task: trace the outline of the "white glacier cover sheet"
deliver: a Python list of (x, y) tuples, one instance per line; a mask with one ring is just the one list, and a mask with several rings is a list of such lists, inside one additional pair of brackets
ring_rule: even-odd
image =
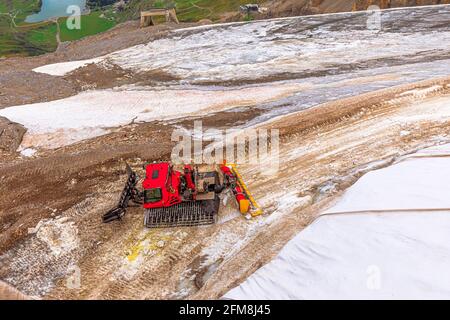
[[(224, 298), (235, 299), (450, 299), (450, 293), (450, 210), (446, 210), (450, 203), (450, 149), (448, 145), (423, 150), (389, 167), (374, 171), (364, 176), (353, 186), (348, 189), (340, 201), (288, 243), (274, 260), (258, 270), (243, 283), (226, 294)], [(353, 212), (373, 209), (381, 212)], [(343, 211), (350, 212), (346, 214), (332, 214)]]

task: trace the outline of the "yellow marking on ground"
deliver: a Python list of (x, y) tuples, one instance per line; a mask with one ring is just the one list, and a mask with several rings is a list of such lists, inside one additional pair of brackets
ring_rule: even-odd
[[(154, 236), (153, 230), (147, 232), (143, 237), (135, 242), (128, 251), (127, 258), (128, 261), (131, 262), (135, 261), (139, 257), (143, 251), (160, 251), (162, 248), (158, 246), (158, 241), (164, 241), (165, 245), (171, 238), (168, 236)], [(144, 243), (148, 240), (148, 244)]]

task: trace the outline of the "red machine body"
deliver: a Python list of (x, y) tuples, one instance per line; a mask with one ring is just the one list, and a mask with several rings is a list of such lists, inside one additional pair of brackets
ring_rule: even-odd
[[(186, 200), (195, 200), (196, 188), (193, 178), (193, 171), (191, 166), (187, 165), (184, 168), (184, 174), (174, 170), (170, 163), (154, 163), (146, 166), (146, 177), (142, 184), (144, 191), (144, 208), (146, 209), (170, 207), (178, 204)], [(181, 194), (182, 190), (188, 191), (187, 193)], [(188, 193), (188, 199), (184, 198)]]
[(154, 164), (150, 164), (146, 166), (146, 177), (142, 184), (144, 191), (144, 208), (148, 209), (165, 207), (169, 207), (178, 204), (182, 202), (182, 198), (179, 192), (180, 180), (181, 173), (173, 170), (172, 166), (168, 163), (156, 163)]

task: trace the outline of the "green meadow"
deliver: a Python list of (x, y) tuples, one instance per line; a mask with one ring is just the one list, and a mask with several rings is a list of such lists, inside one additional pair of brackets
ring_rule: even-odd
[(68, 41), (72, 41), (80, 39), (84, 37), (92, 35), (106, 31), (116, 25), (116, 21), (114, 15), (106, 11), (94, 11), (87, 15), (83, 15), (81, 18), (81, 29), (69, 29), (67, 22), (67, 18), (60, 18), (58, 22), (60, 26), (60, 37), (62, 42)]
[(0, 2), (0, 56), (25, 55), (37, 55), (56, 50), (57, 45), (56, 40), (56, 25), (48, 22), (32, 25), (23, 22), (27, 16), (35, 12), (39, 11), (39, 0), (9, 0)]

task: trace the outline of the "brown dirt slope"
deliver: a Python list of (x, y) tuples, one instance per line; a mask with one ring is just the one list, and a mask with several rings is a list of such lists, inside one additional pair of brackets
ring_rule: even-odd
[(371, 5), (377, 5), (382, 9), (413, 6), (417, 6), (443, 4), (450, 4), (450, 0), (275, 0), (273, 1), (269, 1), (267, 5), (269, 9), (267, 16), (272, 17), (287, 16), (309, 14), (345, 12), (359, 10), (366, 10)]

